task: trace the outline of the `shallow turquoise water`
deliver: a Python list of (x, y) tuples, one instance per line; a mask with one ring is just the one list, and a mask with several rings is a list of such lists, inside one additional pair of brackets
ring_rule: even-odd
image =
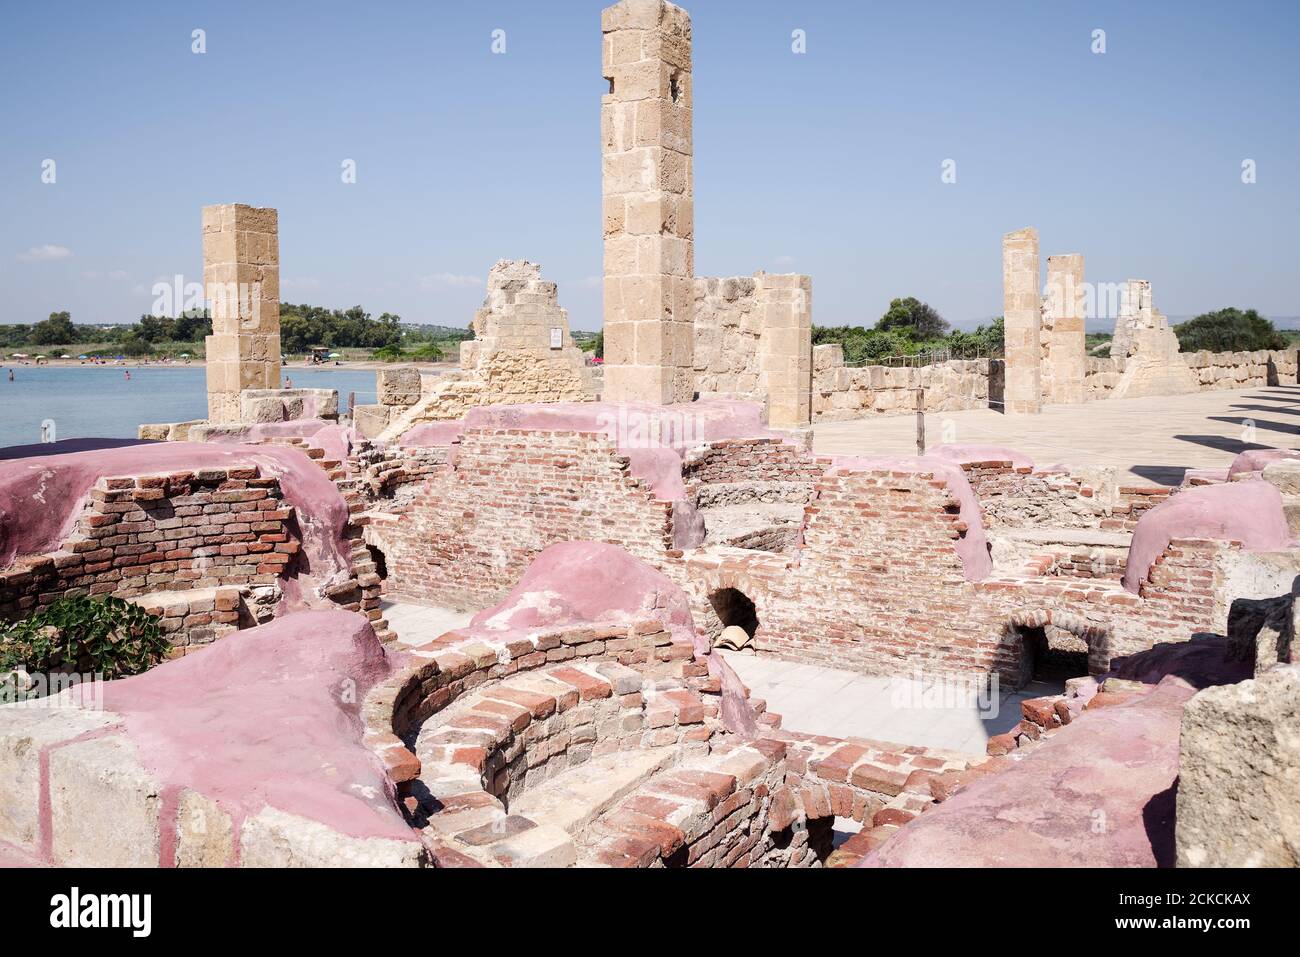
[[(4, 364), (0, 366), (0, 447), (41, 442), (42, 422), (52, 419), (58, 439), (94, 437), (135, 438), (139, 423), (182, 421), (206, 416), (205, 376), (203, 367), (123, 366), (81, 366), (59, 367)], [(297, 387), (331, 388), (339, 390), (341, 408), (346, 406), (349, 391), (356, 391), (358, 404), (375, 402), (375, 373), (371, 371), (323, 371), (294, 366), (284, 371)], [(8, 370), (12, 369), (16, 380), (8, 382)], [(129, 370), (132, 378), (127, 382), (123, 370)]]

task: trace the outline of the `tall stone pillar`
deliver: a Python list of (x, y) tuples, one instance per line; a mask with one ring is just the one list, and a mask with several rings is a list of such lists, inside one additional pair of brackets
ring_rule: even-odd
[(1046, 349), (1042, 383), (1044, 402), (1081, 404), (1084, 400), (1084, 383), (1086, 360), (1085, 327), (1084, 258), (1081, 254), (1049, 256), (1047, 260), (1047, 295), (1042, 318)]
[(685, 10), (661, 0), (625, 0), (602, 11), (603, 75), (611, 83), (601, 107), (604, 241), (604, 330), (605, 372), (603, 394), (605, 401), (690, 402), (694, 395), (693, 342), (693, 239), (691, 25)]
[(204, 287), (212, 318), (213, 334), (205, 339), (209, 421), (215, 423), (240, 420), (240, 392), (245, 389), (278, 389), (281, 385), (278, 232), (277, 210), (237, 204), (220, 204), (203, 208)]
[(759, 313), (760, 332), (758, 355), (760, 380), (766, 387), (768, 406), (768, 424), (775, 428), (792, 428), (809, 425), (811, 418), (812, 360), (811, 332), (812, 296), (810, 276), (796, 274), (770, 275), (760, 272), (756, 277), (756, 307)]
[(1041, 411), (1041, 302), (1039, 290), (1039, 255), (1038, 236), (1035, 228), (1029, 227), (1005, 235), (1003, 240), (1005, 360), (1004, 395), (1005, 411), (1010, 414), (1037, 413)]

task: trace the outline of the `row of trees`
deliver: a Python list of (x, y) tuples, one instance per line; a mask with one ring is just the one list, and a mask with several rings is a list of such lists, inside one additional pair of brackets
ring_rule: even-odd
[[(385, 312), (375, 320), (360, 306), (340, 310), (306, 304), (283, 304), (281, 308), (281, 349), (287, 354), (302, 354), (314, 347), (368, 349), (387, 355), (438, 358), (441, 354), (438, 342), (470, 338), (471, 332), (432, 326), (402, 326), (400, 316)], [(68, 311), (52, 313), (48, 318), (34, 324), (0, 326), (0, 348), (73, 346), (80, 344), (107, 344), (126, 355), (146, 355), (165, 344), (199, 346), (213, 328), (207, 309), (172, 318), (143, 315), (135, 324), (103, 327), (74, 324)]]
[(848, 364), (858, 364), (878, 362), (892, 356), (912, 356), (924, 353), (942, 353), (957, 358), (1000, 355), (1003, 348), (1003, 322), (1000, 316), (987, 327), (982, 325), (971, 333), (951, 329), (950, 324), (930, 305), (913, 297), (893, 299), (884, 315), (869, 329), (861, 326), (813, 327), (813, 344), (840, 343)]
[[(813, 327), (813, 344), (840, 343), (849, 364), (874, 363), (892, 356), (912, 356), (923, 353), (947, 354), (954, 358), (1002, 355), (1004, 343), (1003, 317), (995, 318), (988, 327), (982, 325), (973, 332), (954, 330), (931, 306), (912, 297), (892, 300), (886, 312), (870, 330), (861, 326)], [(1242, 310), (1231, 307), (1199, 315), (1173, 327), (1183, 352), (1205, 351), (1220, 352), (1274, 350), (1287, 348), (1288, 338), (1254, 309)], [(1093, 334), (1088, 340), (1108, 340), (1110, 336)]]

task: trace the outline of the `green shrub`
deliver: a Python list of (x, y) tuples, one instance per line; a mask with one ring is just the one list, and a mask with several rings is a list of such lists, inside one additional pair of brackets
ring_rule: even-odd
[(0, 669), (7, 672), (20, 667), (29, 672), (58, 672), (102, 675), (106, 680), (142, 673), (161, 661), (171, 646), (160, 628), (160, 619), (139, 606), (109, 595), (101, 599), (79, 596), (59, 598), (43, 610), (22, 621), (0, 624)]
[(1242, 311), (1231, 307), (1200, 315), (1175, 326), (1174, 330), (1182, 352), (1208, 351), (1213, 352), (1227, 352), (1286, 349), (1286, 341), (1269, 320), (1261, 316), (1253, 309)]

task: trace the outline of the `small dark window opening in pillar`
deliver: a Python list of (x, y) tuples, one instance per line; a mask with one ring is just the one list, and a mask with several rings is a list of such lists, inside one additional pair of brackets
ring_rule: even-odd
[(613, 95), (615, 91), (615, 81), (613, 76), (606, 78), (608, 85), (608, 94)]
[(385, 555), (380, 549), (373, 545), (367, 545), (367, 550), (376, 567), (376, 572), (381, 580), (385, 580), (388, 576), (388, 572)]
[(724, 588), (711, 594), (709, 600), (723, 628), (733, 625), (739, 626), (752, 638), (758, 629), (759, 623), (754, 603), (745, 594), (734, 588)]
[(678, 102), (680, 94), (680, 78), (678, 72), (674, 72), (670, 75), (669, 82), (669, 90), (672, 101)]

